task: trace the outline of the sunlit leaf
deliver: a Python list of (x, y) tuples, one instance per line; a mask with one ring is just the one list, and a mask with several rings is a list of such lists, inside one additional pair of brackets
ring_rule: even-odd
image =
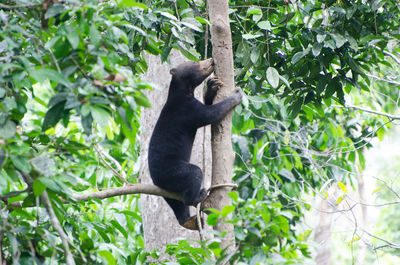
[(33, 183), (33, 191), (35, 196), (40, 196), (46, 188), (46, 186), (41, 183), (39, 179), (35, 179)]
[(347, 189), (345, 184), (341, 182), (339, 182), (337, 183), (340, 189), (345, 193), (347, 193)]
[(35, 70), (31, 70), (30, 72), (31, 76), (39, 82), (43, 82), (47, 79), (51, 81), (52, 81), (63, 84), (64, 85), (67, 87), (71, 87), (72, 85), (71, 83), (66, 77), (55, 70), (53, 69), (39, 69)]
[(266, 72), (266, 76), (269, 83), (273, 88), (277, 88), (279, 84), (280, 76), (277, 70), (273, 67), (268, 67), (268, 68)]

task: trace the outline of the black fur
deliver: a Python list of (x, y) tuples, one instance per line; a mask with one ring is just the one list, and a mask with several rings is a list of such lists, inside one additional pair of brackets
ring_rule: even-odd
[(222, 82), (215, 78), (208, 79), (208, 89), (205, 96), (205, 105), (193, 97), (194, 89), (204, 81), (213, 72), (213, 60), (209, 59), (201, 62), (187, 62), (171, 70), (172, 78), (169, 89), (168, 97), (156, 124), (150, 141), (148, 162), (151, 177), (155, 185), (166, 190), (182, 194), (185, 202), (169, 199), (165, 199), (173, 210), (178, 221), (183, 227), (190, 218), (189, 206), (195, 206), (207, 196), (205, 190), (201, 189), (203, 174), (199, 167), (189, 163), (194, 139), (198, 128), (209, 124), (213, 124), (219, 121), (233, 108), (241, 102), (242, 98), (240, 90), (235, 91), (234, 95), (216, 104), (211, 104)]

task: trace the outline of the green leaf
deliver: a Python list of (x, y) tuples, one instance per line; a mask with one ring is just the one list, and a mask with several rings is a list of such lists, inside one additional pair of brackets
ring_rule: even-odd
[(49, 189), (55, 192), (63, 192), (60, 187), (57, 183), (57, 181), (51, 178), (40, 178), (41, 183)]
[(207, 217), (207, 224), (211, 226), (213, 226), (217, 224), (218, 222), (218, 220), (219, 214), (215, 213), (211, 213), (213, 214), (209, 214)]
[(66, 10), (63, 4), (55, 3), (51, 5), (50, 6), (47, 10), (45, 14), (45, 19), (49, 19), (49, 18), (53, 17), (62, 13)]
[(39, 179), (35, 179), (33, 185), (33, 190), (34, 194), (36, 197), (41, 195), (44, 191), (46, 188), (46, 186), (41, 183)]
[(65, 117), (68, 113), (69, 111), (64, 109), (66, 101), (62, 101), (55, 105), (50, 108), (46, 113), (42, 126), (42, 130), (45, 131), (50, 128), (55, 126), (58, 122), (60, 120)]
[(98, 254), (106, 259), (108, 265), (113, 265), (117, 264), (117, 263), (116, 259), (115, 259), (110, 251), (104, 250), (100, 250), (102, 251), (98, 251)]
[(341, 35), (336, 33), (334, 34), (330, 34), (330, 36), (334, 39), (336, 46), (336, 48), (339, 48), (343, 46), (347, 41), (348, 40)]
[(53, 96), (52, 96), (50, 100), (49, 99), (48, 107), (51, 107), (60, 103), (61, 102), (66, 101), (69, 97), (74, 96), (72, 93), (64, 92), (60, 92)]
[(292, 172), (288, 170), (285, 168), (283, 168), (278, 174), (278, 175), (287, 179), (292, 182), (295, 182), (296, 180)]
[(171, 46), (167, 46), (162, 50), (161, 57), (161, 61), (164, 62), (166, 61), (172, 49), (172, 47)]
[(364, 74), (363, 70), (361, 68), (355, 60), (354, 60), (350, 57), (349, 56), (348, 61), (349, 65), (351, 69), (355, 72), (360, 74)]
[(128, 238), (128, 234), (125, 228), (119, 224), (116, 220), (112, 220), (111, 223), (117, 230), (121, 232), (121, 233), (126, 239)]
[(354, 237), (353, 239), (348, 242), (348, 246), (350, 246), (352, 243), (357, 241), (360, 240), (360, 237)]
[(203, 32), (203, 29), (201, 27), (201, 23), (200, 25), (198, 21), (194, 19), (186, 18), (185, 21), (182, 21), (181, 24), (184, 25), (189, 28), (195, 31), (199, 32)]
[(336, 91), (337, 85), (338, 85), (336, 81), (335, 80), (336, 76), (335, 78), (330, 80), (326, 88), (325, 93), (325, 98), (329, 98), (333, 96), (333, 95)]
[(106, 105), (110, 105), (111, 103), (109, 99), (107, 98), (98, 96), (94, 96), (94, 97), (89, 98), (89, 102), (92, 104)]
[(222, 217), (225, 218), (231, 213), (235, 210), (235, 206), (231, 205), (227, 205), (223, 207), (221, 213)]
[(303, 97), (298, 97), (295, 101), (293, 105), (291, 113), (293, 119), (294, 118), (297, 116), (301, 109), (303, 105), (304, 100)]
[(201, 17), (198, 16), (194, 18), (198, 21), (198, 22), (202, 24), (206, 24), (210, 25), (211, 23), (207, 20)]
[(37, 171), (43, 176), (51, 176), (55, 174), (55, 163), (53, 159), (49, 156), (45, 155), (42, 155), (35, 157), (30, 161), (36, 171)]
[(326, 35), (322, 35), (318, 34), (316, 38), (318, 43), (322, 43), (325, 39), (326, 37)]
[(11, 160), (14, 166), (19, 170), (26, 174), (28, 174), (31, 170), (31, 166), (29, 162), (25, 157), (18, 155), (11, 155)]
[(151, 104), (145, 95), (141, 93), (137, 93), (134, 95), (135, 101), (138, 105), (148, 108), (152, 107), (151, 106)]
[(56, 71), (52, 69), (36, 69), (30, 71), (30, 75), (37, 81), (41, 83), (48, 79), (48, 80), (63, 84), (67, 87), (71, 88), (73, 86), (72, 85), (68, 79), (63, 75)]
[(336, 200), (336, 203), (334, 204), (339, 205), (340, 203), (341, 202), (342, 202), (344, 198), (345, 197), (341, 196)]
[(97, 29), (96, 25), (93, 22), (90, 27), (90, 32), (89, 36), (90, 40), (95, 46), (97, 49), (100, 45), (101, 41), (101, 36), (98, 30)]
[(277, 70), (273, 67), (268, 67), (268, 68), (266, 72), (266, 76), (269, 83), (273, 88), (277, 88), (279, 84), (280, 76)]
[(78, 47), (79, 43), (79, 35), (77, 33), (77, 29), (70, 25), (65, 25), (65, 30), (66, 36), (71, 45), (73, 49), (76, 49)]
[(251, 51), (250, 55), (250, 59), (253, 64), (254, 64), (258, 61), (260, 54), (260, 49), (258, 47), (254, 47)]
[(283, 76), (280, 75), (279, 77), (282, 82), (289, 88), (290, 88), (290, 84), (287, 79)]
[(145, 4), (136, 2), (137, 1), (131, 0), (119, 0), (118, 2), (118, 6), (123, 7), (136, 7), (142, 9), (147, 10), (148, 8)]
[(269, 21), (261, 21), (256, 25), (261, 29), (271, 31), (273, 28), (270, 23)]
[(178, 19), (173, 15), (167, 12), (159, 11), (158, 13), (165, 17), (175, 21), (178, 21)]
[(247, 33), (248, 34), (243, 34), (242, 37), (247, 40), (252, 39), (253, 39), (263, 36), (263, 34), (259, 33), (255, 34)]
[(345, 193), (347, 193), (348, 192), (345, 184), (341, 182), (339, 182), (337, 183), (340, 189)]
[(0, 138), (3, 139), (8, 139), (13, 138), (16, 132), (16, 126), (14, 122), (8, 119), (7, 120), (4, 124), (0, 124)]
[(258, 7), (253, 7), (255, 6), (248, 8), (247, 13), (247, 15), (261, 14), (262, 12), (260, 8)]
[(6, 94), (6, 89), (2, 87), (0, 87), (0, 98), (4, 98), (4, 97)]
[(316, 44), (315, 42), (312, 48), (312, 52), (315, 57), (319, 56), (323, 46), (323, 44), (321, 43), (316, 42)]
[(380, 127), (376, 132), (376, 134), (379, 140), (382, 141), (384, 137), (385, 133), (385, 127)]
[(159, 55), (162, 51), (157, 47), (157, 43), (151, 38), (147, 38), (146, 46), (145, 47), (146, 51), (147, 51), (152, 54), (155, 55)]
[(91, 114), (95, 122), (96, 122), (102, 127), (106, 127), (108, 124), (109, 120), (111, 117), (108, 111), (107, 111), (103, 108), (96, 106), (90, 106)]
[(198, 61), (200, 57), (200, 54), (196, 51), (194, 47), (192, 47), (186, 48), (183, 44), (179, 42), (177, 46), (178, 46), (179, 51), (181, 51), (181, 52), (184, 56), (190, 60), (194, 61)]
[(292, 58), (291, 62), (293, 65), (297, 63), (301, 59), (305, 56), (304, 52), (303, 51), (301, 52), (297, 52)]
[(50, 49), (60, 40), (61, 36), (56, 36), (52, 38), (47, 42), (46, 41), (45, 47), (46, 49)]

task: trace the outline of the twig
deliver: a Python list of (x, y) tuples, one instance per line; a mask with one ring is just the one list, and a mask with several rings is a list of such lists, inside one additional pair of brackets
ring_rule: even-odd
[(63, 247), (65, 254), (66, 265), (76, 265), (69, 247), (68, 238), (63, 229), (56, 215), (49, 199), (47, 191), (44, 191), (40, 196), (43, 204), (50, 218), (50, 221), (53, 227), (57, 232), (61, 238)]
[(277, 8), (263, 6), (253, 5), (230, 5), (229, 8), (247, 8), (256, 7), (262, 9), (271, 9), (276, 10)]
[(395, 85), (400, 86), (400, 82), (395, 81), (390, 79), (386, 79), (376, 76), (368, 74), (365, 75), (367, 76), (374, 79), (378, 81), (380, 81)]
[(13, 6), (2, 4), (0, 4), (0, 9), (13, 9), (24, 8), (28, 8), (42, 5), (42, 3), (36, 3), (38, 4), (33, 4), (17, 5)]
[(21, 194), (29, 191), (31, 189), (27, 188), (26, 189), (19, 191), (13, 191), (8, 193), (1, 196), (0, 195), (0, 200), (4, 200), (3, 201), (13, 197), (15, 197)]
[(400, 59), (398, 58), (393, 54), (385, 50), (384, 50), (377, 46), (375, 45), (371, 45), (375, 48), (382, 51), (385, 55), (387, 55), (393, 59), (396, 63), (400, 65)]
[[(119, 179), (125, 183), (125, 185), (128, 185), (129, 183), (124, 176), (123, 176), (107, 162), (104, 157), (105, 155), (100, 148), (96, 145), (94, 145), (94, 148), (99, 155), (100, 158), (107, 167), (112, 171), (113, 171), (114, 175), (116, 175)], [(116, 162), (113, 157), (111, 160), (115, 163)], [(109, 160), (111, 156), (108, 156)], [(120, 167), (118, 163), (117, 163), (119, 167), (120, 170)], [(123, 174), (125, 175), (124, 172)]]
[(7, 224), (8, 218), (6, 215), (3, 219), (2, 230), (0, 234), (0, 263), (1, 265), (4, 264), (4, 260), (3, 245), (4, 234), (7, 230)]
[(384, 116), (390, 119), (391, 120), (400, 120), (400, 116), (397, 116), (390, 114), (382, 112), (376, 111), (362, 107), (351, 105), (347, 105), (343, 106), (339, 105), (332, 105), (333, 107), (346, 108), (350, 108), (366, 112), (382, 116)]
[(79, 64), (74, 57), (75, 56), (71, 56), (71, 58), (74, 63), (77, 67), (78, 69), (86, 79), (90, 79), (90, 78), (83, 70)]
[(204, 238), (202, 233), (203, 227), (202, 229), (201, 214), (201, 202), (197, 204), (196, 209), (197, 224), (199, 233), (199, 237), (201, 242), (204, 242)]
[(385, 50), (382, 50), (382, 52), (386, 55), (387, 55), (393, 59), (396, 63), (400, 65), (400, 59), (398, 58), (393, 54)]

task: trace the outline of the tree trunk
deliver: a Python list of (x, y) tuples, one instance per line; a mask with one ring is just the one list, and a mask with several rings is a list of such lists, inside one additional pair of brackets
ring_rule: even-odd
[[(165, 63), (163, 65), (159, 56), (149, 55), (147, 58), (149, 69), (143, 79), (157, 88), (145, 93), (152, 105), (152, 108), (142, 109), (141, 118), (141, 132), (140, 136), (141, 148), (141, 162), (140, 179), (141, 183), (153, 183), (149, 175), (147, 158), (148, 154), (148, 146), (153, 129), (166, 99), (171, 78), (169, 70), (172, 66), (176, 66), (187, 60), (176, 50), (172, 50), (169, 58), (171, 62), (171, 67)], [(172, 211), (162, 197), (141, 194), (141, 202), (145, 245), (148, 252), (156, 248), (162, 251), (165, 249), (165, 245), (173, 242), (177, 238), (195, 239), (199, 240), (198, 232), (185, 229), (179, 225)], [(203, 172), (206, 182), (209, 186), (211, 175), (211, 161), (210, 138), (210, 131), (201, 129), (197, 131), (192, 153), (191, 162), (203, 169), (203, 153), (205, 156), (205, 172)], [(203, 98), (201, 96), (203, 89), (196, 89), (195, 93), (197, 98)], [(205, 143), (205, 152), (203, 152), (204, 133), (208, 131)], [(166, 259), (165, 255), (162, 259)]]
[[(211, 36), (213, 51), (213, 57), (215, 64), (215, 74), (224, 84), (220, 89), (214, 102), (218, 102), (232, 94), (234, 90), (234, 70), (231, 33), (228, 12), (228, 0), (210, 0), (208, 3), (211, 26)], [(213, 125), (211, 129), (212, 155), (212, 186), (220, 184), (232, 183), (232, 175), (234, 158), (234, 154), (231, 143), (232, 111), (220, 123)], [(221, 210), (223, 206), (231, 204), (231, 200), (227, 194), (230, 188), (219, 188), (212, 191), (207, 201), (206, 206)], [(221, 232), (227, 232), (221, 244), (222, 248), (228, 247), (228, 253), (234, 249), (235, 243), (232, 224), (219, 222), (215, 229)]]
[(319, 248), (317, 250), (315, 261), (317, 265), (331, 265), (331, 235), (332, 217), (333, 213), (328, 213), (328, 211), (333, 209), (329, 205), (326, 199), (320, 199), (320, 201), (318, 209), (320, 209), (319, 216), (319, 221), (317, 226), (315, 230), (315, 235), (314, 239), (317, 244), (319, 244)]

